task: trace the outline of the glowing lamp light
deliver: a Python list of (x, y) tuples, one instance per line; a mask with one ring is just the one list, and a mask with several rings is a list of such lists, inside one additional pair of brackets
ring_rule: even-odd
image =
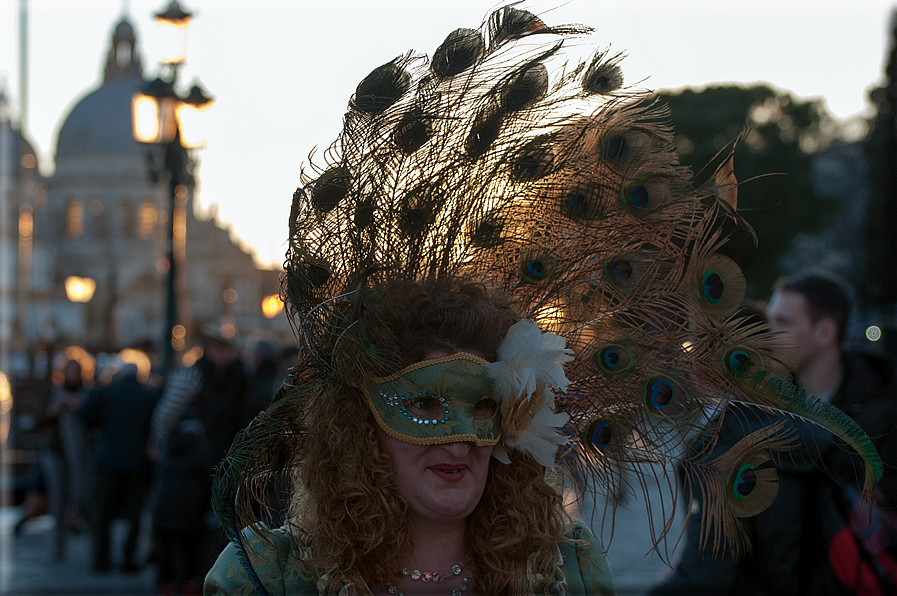
[(870, 341), (875, 342), (881, 339), (882, 332), (880, 327), (874, 325), (868, 327), (865, 332), (866, 338)]
[(181, 144), (188, 148), (200, 148), (206, 145), (210, 123), (201, 113), (205, 111), (214, 103), (215, 99), (206, 92), (198, 82), (194, 82), (187, 97), (183, 99), (183, 103), (179, 104), (176, 110), (176, 115), (181, 136)]
[(13, 404), (13, 397), (9, 380), (6, 374), (0, 371), (0, 444), (5, 445), (9, 433), (10, 425), (10, 414)]
[(132, 114), (133, 136), (138, 142), (151, 144), (168, 143), (174, 140), (177, 133), (182, 146), (189, 148), (199, 148), (205, 145), (209, 124), (199, 115), (216, 101), (198, 83), (194, 83), (187, 97), (182, 99), (177, 96), (171, 83), (157, 77), (132, 97)]
[(194, 14), (183, 8), (176, 0), (172, 0), (164, 10), (154, 14), (155, 20), (162, 26), (160, 30), (163, 40), (163, 47), (166, 48), (164, 63), (175, 64), (183, 63), (186, 59), (187, 33), (188, 26)]
[(202, 358), (203, 354), (203, 349), (199, 346), (194, 346), (184, 353), (181, 359), (181, 364), (185, 367), (189, 367), (194, 365), (198, 360)]
[(284, 306), (279, 294), (274, 294), (265, 297), (262, 301), (262, 311), (264, 316), (269, 319), (273, 318), (283, 311)]
[(151, 361), (148, 355), (144, 352), (140, 350), (130, 348), (126, 348), (119, 352), (119, 358), (123, 364), (133, 364), (138, 368), (137, 377), (140, 382), (145, 382), (149, 379), (151, 372)]
[(221, 318), (220, 334), (224, 339), (232, 339), (237, 333), (236, 322), (234, 317), (230, 315), (226, 315)]
[(134, 96), (132, 103), (133, 123), (133, 132), (134, 138), (140, 142), (149, 143), (157, 143), (160, 137), (160, 124), (156, 115), (158, 111), (158, 103), (155, 98), (142, 94), (138, 94)]
[(92, 299), (96, 288), (96, 281), (90, 278), (85, 278), (74, 276), (70, 276), (65, 279), (64, 284), (67, 298), (72, 302), (81, 303), (87, 303)]
[(179, 100), (174, 90), (172, 83), (158, 77), (146, 85), (132, 97), (132, 112), (133, 136), (137, 141), (145, 143), (167, 143), (173, 141), (178, 131), (177, 112)]

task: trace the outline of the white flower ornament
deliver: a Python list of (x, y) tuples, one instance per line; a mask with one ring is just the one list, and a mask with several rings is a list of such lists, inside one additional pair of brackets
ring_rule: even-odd
[(514, 449), (531, 456), (539, 463), (547, 467), (553, 467), (558, 446), (568, 441), (559, 431), (569, 420), (568, 414), (554, 412), (554, 396), (552, 387), (565, 391), (568, 383), (562, 366), (573, 359), (572, 350), (565, 348), (565, 338), (549, 332), (542, 333), (536, 323), (522, 319), (510, 328), (498, 349), (498, 361), (484, 365), (493, 381), (494, 394), (502, 409), (502, 442), (493, 450), (493, 456), (503, 463), (510, 464), (506, 448)]

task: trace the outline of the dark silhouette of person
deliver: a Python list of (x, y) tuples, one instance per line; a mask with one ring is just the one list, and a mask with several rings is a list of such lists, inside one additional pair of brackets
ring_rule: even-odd
[(110, 545), (110, 531), (113, 520), (121, 510), (130, 528), (123, 548), (122, 571), (135, 572), (141, 567), (135, 558), (141, 515), (152, 477), (152, 468), (147, 452), (152, 414), (158, 399), (158, 391), (138, 378), (139, 370), (137, 364), (127, 363), (113, 378), (109, 385), (91, 390), (78, 410), (78, 414), (87, 426), (97, 430), (97, 438), (93, 456), (96, 478), (96, 502), (93, 567), (98, 573), (111, 570)]

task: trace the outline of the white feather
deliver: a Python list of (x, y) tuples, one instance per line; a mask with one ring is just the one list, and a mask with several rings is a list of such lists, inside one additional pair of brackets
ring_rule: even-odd
[(565, 338), (549, 332), (542, 333), (535, 322), (521, 320), (510, 328), (498, 350), (498, 361), (485, 366), (493, 380), (495, 397), (499, 401), (524, 398), (534, 393), (540, 384), (565, 390), (568, 382), (563, 370), (563, 365), (573, 359), (572, 350), (564, 348)]
[(506, 434), (503, 438), (502, 445), (529, 455), (542, 465), (548, 467), (553, 467), (558, 446), (567, 443), (569, 438), (559, 433), (559, 429), (563, 427), (569, 420), (569, 416), (565, 413), (554, 413), (549, 403), (548, 396), (552, 393), (546, 388), (546, 398), (529, 425), (518, 434), (511, 436)]

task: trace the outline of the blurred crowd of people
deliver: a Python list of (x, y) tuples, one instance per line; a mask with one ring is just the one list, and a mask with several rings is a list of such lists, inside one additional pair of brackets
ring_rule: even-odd
[[(45, 397), (41, 415), (30, 432), (40, 435), (40, 453), (30, 471), (15, 530), (17, 534), (33, 519), (50, 513), (55, 521), (52, 537), (52, 557), (59, 562), (67, 558), (67, 536), (73, 532), (91, 532), (93, 572), (100, 574), (116, 571), (135, 573), (150, 561), (156, 565), (160, 596), (194, 596), (202, 593), (202, 578), (227, 540), (210, 509), (213, 468), (226, 452), (235, 434), (266, 408), (289, 368), (296, 363), (295, 350), (283, 350), (264, 340), (255, 341), (243, 355), (232, 342), (212, 333), (201, 336), (199, 343), (165, 379), (154, 369), (149, 355), (137, 349), (123, 349), (101, 367), (86, 350), (74, 345), (59, 353), (53, 362), (52, 388)], [(116, 544), (112, 529), (116, 519), (124, 520), (128, 528), (123, 545)], [(151, 538), (150, 553), (138, 552), (139, 536), (149, 530)], [(140, 526), (151, 518), (151, 528)]]

